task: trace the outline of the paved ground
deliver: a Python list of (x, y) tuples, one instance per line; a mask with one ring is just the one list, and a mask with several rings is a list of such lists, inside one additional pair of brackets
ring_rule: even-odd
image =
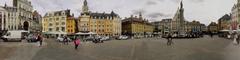
[(10, 55), (11, 57), (10, 52), (16, 50), (14, 48), (10, 47), (0, 46), (0, 59), (5, 59), (10, 57)]
[[(117, 40), (107, 41), (103, 43), (96, 44), (89, 42), (83, 42), (79, 48), (79, 50), (74, 50), (74, 47), (72, 43), (68, 44), (70, 45), (65, 45), (57, 42), (52, 39), (45, 40), (45, 42), (47, 42), (43, 47), (39, 47), (33, 44), (23, 44), (27, 46), (22, 46), (19, 48), (17, 48), (15, 52), (10, 55), (12, 57), (6, 57), (7, 59), (5, 60), (59, 60), (240, 60), (240, 46), (237, 46), (233, 45), (231, 40), (215, 37), (214, 38), (206, 37), (205, 38), (189, 39), (173, 39), (174, 43), (171, 47), (166, 45), (166, 40), (161, 38), (146, 38), (142, 39), (122, 40), (121, 41)], [(0, 47), (4, 45), (1, 45), (0, 43)]]

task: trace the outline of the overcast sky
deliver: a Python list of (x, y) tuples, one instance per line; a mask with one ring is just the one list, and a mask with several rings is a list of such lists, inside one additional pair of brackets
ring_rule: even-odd
[[(168, 18), (172, 18), (175, 13), (176, 13), (177, 9), (179, 6), (180, 0), (88, 0), (88, 4), (91, 12), (104, 12), (108, 13), (112, 11), (113, 11), (118, 14), (123, 18), (125, 17), (129, 17), (131, 14), (136, 15), (138, 15), (139, 12), (142, 12), (144, 17), (152, 21), (159, 21), (162, 19)], [(238, 1), (235, 0), (185, 0), (183, 1), (185, 12), (184, 14), (186, 19), (189, 21), (196, 20), (201, 22), (205, 24), (208, 24), (213, 21), (214, 22), (216, 22), (219, 18), (225, 14), (229, 14), (231, 11), (232, 6)], [(78, 16), (80, 14), (81, 8), (83, 4), (82, 4), (84, 0), (31, 0), (34, 8), (34, 10), (36, 10), (40, 12), (40, 14), (44, 15), (46, 12), (50, 11), (54, 11), (67, 9), (71, 9), (71, 12), (75, 14), (75, 16)], [(4, 5), (4, 3), (6, 3), (11, 6), (12, 6), (12, 0), (0, 0), (0, 5)]]

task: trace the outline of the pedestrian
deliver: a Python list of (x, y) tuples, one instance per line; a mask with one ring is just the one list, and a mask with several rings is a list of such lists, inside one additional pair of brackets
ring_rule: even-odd
[(167, 44), (168, 46), (172, 44), (173, 42), (172, 43), (172, 38), (171, 34), (168, 34), (167, 41), (168, 39)]
[(39, 46), (42, 46), (43, 38), (42, 39), (41, 34), (38, 34), (37, 37), (37, 41), (39, 41)]
[(239, 46), (240, 39), (240, 35), (237, 35), (237, 37), (236, 41)]
[(75, 50), (77, 50), (79, 45), (80, 45), (80, 38), (77, 38), (74, 40)]
[(67, 41), (68, 39), (67, 38), (69, 37), (65, 36), (64, 37), (63, 42), (64, 44), (68, 44)]
[(238, 44), (237, 39), (238, 38), (237, 34), (234, 33), (233, 36), (234, 34), (233, 39), (233, 44), (237, 45)]
[(211, 34), (211, 38), (213, 38), (213, 33), (211, 31), (210, 36)]

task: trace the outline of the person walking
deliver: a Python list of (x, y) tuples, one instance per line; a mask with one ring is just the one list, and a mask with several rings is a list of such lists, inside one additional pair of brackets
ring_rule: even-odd
[(173, 42), (172, 43), (172, 38), (171, 34), (168, 34), (167, 41), (168, 39), (167, 44), (169, 47)]
[(39, 41), (39, 46), (42, 46), (43, 38), (42, 39), (41, 34), (38, 34), (37, 37), (37, 41)]
[(238, 44), (237, 39), (238, 37), (236, 33), (232, 34), (234, 35), (233, 38), (233, 44), (237, 45)]
[(213, 37), (213, 33), (211, 31), (210, 35), (212, 39)]
[(80, 40), (81, 39), (77, 38), (74, 40), (75, 50), (77, 50), (79, 45), (80, 45)]
[(69, 44), (67, 43), (68, 37), (67, 36), (64, 36), (63, 40), (63, 44)]
[(239, 46), (240, 39), (240, 35), (237, 35), (237, 37), (236, 41)]

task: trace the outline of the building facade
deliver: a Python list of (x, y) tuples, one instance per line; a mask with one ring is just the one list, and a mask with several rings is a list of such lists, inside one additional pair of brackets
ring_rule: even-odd
[(43, 29), (42, 31), (48, 36), (56, 37), (61, 36), (62, 36), (66, 35), (68, 31), (66, 30), (68, 29), (67, 26), (67, 20), (70, 16), (71, 18), (70, 12), (71, 11), (67, 9), (67, 10), (58, 11), (50, 12), (46, 13), (42, 20), (42, 25)]
[(16, 24), (20, 25), (19, 26), (19, 29), (28, 30), (29, 30), (29, 28), (31, 25), (33, 18), (32, 14), (33, 8), (33, 6), (32, 6), (30, 1), (26, 0), (13, 0), (13, 7), (16, 7), (17, 9), (17, 15), (18, 13), (17, 19), (18, 17), (17, 22), (20, 22)]
[(66, 29), (67, 27), (67, 32), (68, 34), (72, 34), (76, 33), (76, 20), (73, 15), (71, 17), (67, 17), (67, 23), (66, 21), (67, 26)]
[(218, 24), (215, 22), (211, 22), (208, 26), (208, 32), (211, 33), (218, 33), (219, 29), (218, 31)]
[(110, 13), (94, 13), (89, 11), (87, 3), (87, 0), (84, 0), (81, 16), (79, 17), (78, 24), (78, 30), (81, 32), (93, 32), (97, 34), (97, 35), (104, 36), (117, 36), (121, 35), (121, 21), (119, 15), (113, 12), (113, 11)]
[(221, 17), (218, 21), (218, 26), (219, 30), (230, 30), (230, 23), (231, 19), (230, 15), (226, 14), (225, 15)]
[(1, 30), (29, 30), (29, 29), (33, 23), (32, 22), (33, 18), (32, 13), (33, 8), (30, 1), (26, 0), (13, 0), (13, 6), (7, 6), (5, 3), (5, 6), (0, 6), (1, 10), (0, 13), (1, 11), (2, 18), (5, 18), (0, 20), (2, 21), (0, 22), (4, 23), (1, 25)]
[(139, 17), (134, 16), (136, 17), (134, 17), (132, 16), (128, 18), (126, 18), (122, 20), (122, 34), (125, 35), (133, 37), (147, 37), (152, 35), (154, 28), (154, 26), (149, 22), (145, 19), (143, 19), (141, 14), (140, 13)]
[[(230, 30), (237, 30), (238, 28), (239, 22), (238, 24), (239, 20), (239, 15), (238, 10), (239, 12), (238, 7), (238, 5), (239, 3), (235, 4), (234, 4), (233, 8), (232, 6), (231, 15), (231, 23), (230, 21), (231, 25), (230, 23), (231, 27)], [(238, 0), (238, 1), (239, 1), (240, 0)]]
[(201, 31), (204, 33), (206, 33), (208, 30), (207, 26), (205, 24), (201, 24)]
[(170, 32), (172, 19), (163, 19), (160, 21), (153, 22), (153, 24), (155, 27), (155, 29), (154, 30), (158, 32), (161, 32), (159, 33), (164, 35), (168, 34)]
[(33, 23), (29, 24), (32, 26), (29, 27), (31, 31), (35, 32), (40, 31), (42, 31), (42, 16), (36, 11), (34, 11), (32, 15), (33, 15), (33, 20), (31, 22)]
[(5, 4), (5, 6), (0, 6), (1, 11), (0, 9), (0, 14), (1, 18), (0, 16), (1, 26), (1, 30), (17, 30), (19, 26), (18, 23), (15, 23), (19, 21), (18, 20), (17, 16), (18, 16), (17, 12), (17, 8), (15, 7), (10, 7)]
[(187, 26), (190, 26), (190, 30), (189, 28), (187, 32), (201, 32), (201, 23), (199, 21), (195, 21), (195, 20), (189, 23), (191, 24)]

